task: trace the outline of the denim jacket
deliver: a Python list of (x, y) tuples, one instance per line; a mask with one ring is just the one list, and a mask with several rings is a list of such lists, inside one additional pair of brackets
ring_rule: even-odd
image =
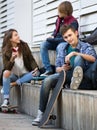
[[(57, 54), (56, 63), (56, 67), (62, 67), (60, 66), (64, 65), (65, 57), (67, 54), (67, 47), (70, 45), (66, 42), (62, 42), (64, 43), (59, 44), (57, 48)], [(78, 43), (77, 47), (75, 48), (78, 49), (79, 54), (80, 53), (91, 55), (95, 57), (96, 59), (97, 57), (96, 52), (93, 47), (93, 46), (88, 43), (83, 42), (79, 40)], [(91, 63), (89, 61), (85, 61), (85, 64), (88, 68), (88, 65)]]

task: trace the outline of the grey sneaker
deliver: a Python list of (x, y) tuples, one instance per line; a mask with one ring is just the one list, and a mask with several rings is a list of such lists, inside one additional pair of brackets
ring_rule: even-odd
[(3, 104), (2, 103), (1, 107), (7, 107), (9, 104), (9, 100), (8, 99), (4, 99)]
[(73, 75), (71, 81), (70, 88), (73, 89), (78, 89), (79, 86), (83, 78), (83, 72), (82, 67), (79, 66), (75, 67), (75, 68), (73, 72)]
[(48, 76), (54, 73), (51, 71), (46, 71), (46, 72), (40, 75), (41, 76)]
[(38, 112), (38, 113), (36, 118), (32, 121), (32, 125), (33, 125), (37, 126), (40, 122), (40, 120), (41, 120), (43, 116), (43, 111), (42, 113), (39, 109)]

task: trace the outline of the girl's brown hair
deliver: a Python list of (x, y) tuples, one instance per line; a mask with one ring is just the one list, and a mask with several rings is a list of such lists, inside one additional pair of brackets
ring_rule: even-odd
[[(2, 52), (8, 55), (11, 51), (12, 53), (12, 45), (10, 39), (12, 38), (13, 32), (17, 32), (18, 31), (14, 29), (10, 29), (6, 31), (3, 39), (2, 50)], [(21, 44), (19, 44), (19, 52), (21, 55)], [(22, 42), (21, 39), (20, 42)]]
[(72, 5), (69, 1), (65, 1), (61, 3), (58, 7), (58, 11), (61, 13), (63, 13), (67, 15), (68, 16), (72, 15), (73, 11), (73, 9)]
[(2, 49), (6, 46), (11, 47), (11, 43), (10, 40), (12, 37), (12, 35), (14, 31), (16, 32), (18, 31), (14, 29), (10, 29), (6, 31), (3, 39)]

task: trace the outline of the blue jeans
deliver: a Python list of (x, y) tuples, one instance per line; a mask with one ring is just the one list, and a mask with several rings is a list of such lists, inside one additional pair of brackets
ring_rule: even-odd
[[(47, 104), (50, 92), (50, 90), (54, 88), (55, 87), (59, 77), (59, 73), (54, 73), (56, 74), (51, 75), (44, 79), (44, 80), (41, 87), (40, 94), (39, 111), (40, 109), (43, 113), (45, 111)], [(76, 56), (74, 63), (74, 66), (68, 71), (66, 71), (66, 79), (65, 84), (70, 84), (71, 82), (71, 80), (74, 68), (77, 66), (81, 66), (83, 69), (85, 71), (83, 72), (88, 71), (88, 75), (90, 73), (91, 75), (91, 72), (89, 68), (88, 70), (85, 66), (85, 60), (80, 56)]]
[(10, 84), (11, 82), (15, 82), (19, 85), (21, 85), (23, 83), (31, 81), (33, 79), (32, 72), (28, 72), (30, 73), (27, 73), (19, 77), (13, 74), (11, 74), (11, 76), (7, 78), (3, 77), (3, 88), (4, 94), (3, 92), (4, 98), (9, 98), (10, 88)]
[(74, 60), (74, 63), (71, 69), (67, 71), (66, 72), (66, 82), (65, 83), (69, 85), (70, 85), (73, 72), (74, 68), (77, 66), (83, 67), (82, 68), (84, 72), (87, 70), (87, 69), (85, 65), (85, 60), (80, 56), (76, 56)]
[(39, 110), (41, 110), (43, 113), (45, 111), (49, 96), (50, 92), (50, 90), (54, 88), (57, 82), (59, 77), (59, 73), (54, 73), (56, 74), (51, 75), (44, 79), (43, 84), (42, 82), (42, 86), (40, 92), (40, 97)]
[(51, 43), (47, 41), (46, 41), (42, 43), (40, 47), (40, 51), (42, 62), (47, 72), (48, 71), (52, 71), (51, 64), (50, 63), (48, 50), (56, 50), (56, 48), (58, 44), (59, 43)]

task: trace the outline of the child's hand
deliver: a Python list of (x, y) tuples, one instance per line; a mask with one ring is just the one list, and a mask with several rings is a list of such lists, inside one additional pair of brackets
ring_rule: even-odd
[(54, 36), (50, 36), (47, 38), (54, 38)]
[(17, 56), (18, 54), (18, 47), (13, 47), (12, 50), (12, 55), (10, 61), (13, 62)]
[(66, 63), (62, 66), (63, 70), (65, 70), (66, 71), (71, 69), (71, 67), (70, 63)]
[(17, 54), (13, 52), (12, 51), (12, 55), (10, 61), (13, 62), (17, 56)]
[(12, 50), (12, 52), (18, 52), (19, 47), (18, 49), (18, 47), (13, 47)]
[(32, 71), (32, 75), (35, 76), (39, 76), (40, 72), (39, 72), (38, 68), (36, 68)]

